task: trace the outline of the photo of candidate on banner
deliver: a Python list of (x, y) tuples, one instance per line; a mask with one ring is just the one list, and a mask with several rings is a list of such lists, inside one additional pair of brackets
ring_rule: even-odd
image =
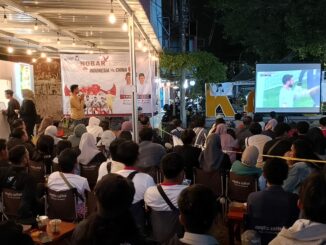
[[(70, 86), (74, 84), (78, 84), (80, 92), (85, 95), (85, 115), (96, 115), (130, 114), (132, 111), (132, 94), (136, 87), (132, 86), (128, 53), (115, 53), (113, 54), (99, 54), (65, 55), (61, 55), (62, 83), (64, 93), (63, 100), (64, 114), (70, 114), (70, 105), (69, 101), (70, 91)], [(151, 113), (152, 105), (152, 81), (150, 60), (146, 54), (140, 54), (136, 60), (136, 73), (137, 91), (138, 107), (141, 107), (143, 113)]]

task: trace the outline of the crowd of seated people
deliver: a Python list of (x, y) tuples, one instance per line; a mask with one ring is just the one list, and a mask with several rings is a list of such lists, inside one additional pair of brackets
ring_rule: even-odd
[[(148, 117), (142, 115), (139, 125), (139, 144), (133, 141), (135, 135), (130, 121), (121, 122), (118, 126), (94, 117), (90, 119), (90, 125), (76, 124), (70, 137), (66, 140), (59, 137), (57, 128), (50, 119), (44, 118), (42, 129), (34, 145), (27, 135), (23, 124), (18, 120), (13, 124), (12, 133), (8, 142), (0, 138), (0, 189), (10, 188), (22, 193), (22, 204), (18, 211), (17, 222), (35, 225), (36, 216), (46, 213), (44, 198), (47, 189), (58, 192), (73, 189), (77, 189), (76, 210), (78, 221), (83, 220), (77, 227), (72, 238), (74, 244), (218, 244), (216, 233), (218, 211), (225, 216), (217, 201), (216, 190), (194, 178), (195, 169), (199, 169), (208, 174), (215, 172), (221, 173), (224, 188), (229, 175), (233, 173), (237, 176), (252, 176), (259, 182), (259, 189), (248, 195), (245, 228), (254, 230), (260, 235), (262, 244), (283, 244), (276, 242), (285, 241), (289, 244), (300, 244), (305, 229), (315, 229), (307, 239), (315, 244), (326, 242), (325, 234), (317, 232), (325, 226), (325, 217), (316, 215), (315, 211), (325, 209), (325, 162), (319, 161), (326, 159), (326, 139), (324, 135), (324, 119), (320, 119), (320, 126), (313, 126), (303, 121), (290, 125), (284, 122), (284, 118), (271, 113), (271, 117), (265, 124), (260, 114), (252, 116), (236, 114), (234, 122), (228, 122), (219, 117), (208, 131), (205, 127), (205, 120), (197, 115), (188, 128), (182, 128), (180, 121), (174, 120), (171, 137), (179, 137), (181, 143), (166, 150), (165, 144), (150, 126)], [(43, 166), (44, 181), (41, 182), (30, 173), (30, 165), (35, 162)], [(94, 210), (87, 210), (89, 195), (93, 190), (95, 194), (94, 204), (98, 205)], [(84, 174), (84, 167), (93, 167), (90, 174)], [(266, 232), (260, 227), (272, 227), (273, 233)], [(165, 224), (166, 218), (156, 218), (161, 216), (170, 218), (170, 224)], [(227, 191), (222, 190), (221, 195), (227, 195)], [(300, 205), (296, 205), (298, 198)]]

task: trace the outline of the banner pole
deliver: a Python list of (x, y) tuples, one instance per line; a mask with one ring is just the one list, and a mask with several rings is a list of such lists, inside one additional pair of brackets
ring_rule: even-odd
[(130, 17), (129, 20), (129, 47), (130, 59), (131, 79), (133, 88), (132, 91), (132, 123), (133, 127), (134, 141), (139, 144), (138, 129), (138, 116), (137, 95), (137, 90), (136, 71), (135, 50), (135, 41), (134, 34), (135, 36), (134, 29), (134, 13), (132, 12)]

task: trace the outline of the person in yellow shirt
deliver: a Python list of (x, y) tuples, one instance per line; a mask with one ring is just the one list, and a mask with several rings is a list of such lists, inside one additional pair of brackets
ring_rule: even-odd
[(84, 124), (84, 117), (85, 119), (84, 109), (85, 103), (84, 98), (84, 94), (79, 95), (79, 90), (78, 85), (74, 84), (75, 85), (71, 85), (70, 89), (71, 93), (70, 99), (71, 117), (71, 118), (73, 121), (74, 126), (81, 123)]

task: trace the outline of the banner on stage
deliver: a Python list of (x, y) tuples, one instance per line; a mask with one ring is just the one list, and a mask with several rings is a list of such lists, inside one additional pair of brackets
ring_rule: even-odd
[[(70, 86), (74, 84), (78, 84), (81, 93), (85, 94), (85, 115), (103, 115), (126, 114), (132, 113), (132, 93), (135, 89), (131, 84), (130, 66), (129, 59), (129, 53), (115, 53), (113, 54), (101, 54), (61, 55), (61, 63), (63, 94), (63, 108), (65, 114), (70, 114), (70, 105), (69, 101), (70, 93)], [(143, 113), (152, 113), (152, 97), (155, 93), (152, 86), (151, 63), (147, 55), (142, 53), (136, 56), (136, 72), (138, 107), (141, 107)]]

